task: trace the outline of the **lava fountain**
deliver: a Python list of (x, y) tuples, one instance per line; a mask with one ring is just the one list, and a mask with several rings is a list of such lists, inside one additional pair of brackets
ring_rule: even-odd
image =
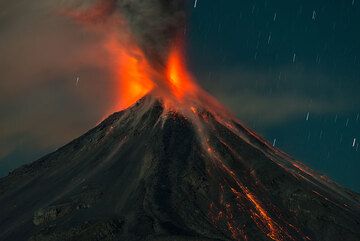
[(148, 62), (140, 48), (135, 45), (131, 46), (130, 44), (126, 47), (119, 43), (115, 36), (111, 36), (106, 43), (106, 48), (112, 60), (112, 65), (111, 70), (116, 80), (117, 86), (115, 90), (117, 94), (117, 100), (116, 109), (119, 110), (125, 109), (132, 105), (139, 99), (150, 92), (156, 86), (152, 80), (151, 72), (153, 72)]
[(150, 93), (157, 98), (162, 100), (169, 109), (176, 110), (192, 109), (197, 108), (193, 105), (200, 105), (202, 98), (207, 98), (209, 102), (214, 103), (216, 101), (211, 101), (211, 97), (206, 94), (196, 82), (195, 79), (187, 68), (185, 57), (185, 50), (182, 38), (176, 39), (173, 44), (169, 47), (165, 63), (161, 65), (152, 63), (136, 43), (130, 33), (127, 33), (127, 40), (123, 41), (114, 34), (108, 37), (105, 43), (105, 47), (111, 59), (111, 71), (116, 79), (117, 85), (115, 89), (117, 98), (116, 102), (116, 112), (128, 108), (144, 96)]

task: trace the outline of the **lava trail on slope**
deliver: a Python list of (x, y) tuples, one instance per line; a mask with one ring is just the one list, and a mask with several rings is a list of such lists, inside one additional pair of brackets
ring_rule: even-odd
[(360, 240), (360, 219), (359, 196), (334, 184), (277, 150), (235, 121), (214, 114), (205, 109), (189, 107), (189, 114), (172, 110), (161, 100), (149, 95), (143, 98), (130, 108), (112, 115), (92, 130), (67, 145), (31, 164), (21, 167), (0, 180), (0, 240), (160, 240), (303, 240)]

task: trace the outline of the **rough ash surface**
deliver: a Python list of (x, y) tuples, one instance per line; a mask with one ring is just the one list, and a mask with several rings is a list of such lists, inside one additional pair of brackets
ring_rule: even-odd
[(233, 123), (237, 130), (237, 134), (206, 111), (198, 115), (207, 131), (206, 144), (210, 149), (204, 148), (204, 140), (199, 137), (199, 132), (189, 119), (178, 113), (165, 113), (162, 103), (146, 96), (130, 109), (114, 114), (84, 135), (56, 151), (30, 164), (21, 167), (0, 180), (0, 241), (28, 240), (35, 241), (93, 241), (97, 240), (152, 241), (173, 241), (286, 240), (355, 241), (360, 240), (360, 204), (358, 195), (342, 188), (299, 164), (279, 151), (274, 149), (239, 124)]

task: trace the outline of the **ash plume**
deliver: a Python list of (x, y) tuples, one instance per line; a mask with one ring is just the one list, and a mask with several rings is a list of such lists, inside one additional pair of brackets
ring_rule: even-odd
[(185, 24), (185, 19), (184, 0), (119, 0), (117, 3), (117, 7), (123, 16), (127, 21), (131, 30), (142, 49), (152, 63), (153, 64), (159, 64), (163, 65), (167, 56), (169, 46), (182, 31)]
[[(130, 31), (137, 43), (141, 48), (151, 63), (157, 67), (157, 65), (163, 66), (167, 57), (168, 49), (176, 40), (183, 31), (185, 24), (185, 0), (100, 0), (93, 3), (92, 7), (76, 16), (77, 19), (86, 22), (97, 23), (105, 21), (109, 17), (119, 14), (121, 18), (125, 20)], [(123, 26), (119, 25), (118, 29), (121, 33)]]

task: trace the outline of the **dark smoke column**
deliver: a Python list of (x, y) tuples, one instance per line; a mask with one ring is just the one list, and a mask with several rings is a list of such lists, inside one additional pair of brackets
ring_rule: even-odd
[(185, 0), (119, 0), (116, 5), (122, 15), (127, 21), (132, 33), (148, 58), (153, 65), (164, 65), (166, 60), (170, 45), (176, 41), (178, 36), (182, 33), (185, 25), (186, 14), (185, 13)]

